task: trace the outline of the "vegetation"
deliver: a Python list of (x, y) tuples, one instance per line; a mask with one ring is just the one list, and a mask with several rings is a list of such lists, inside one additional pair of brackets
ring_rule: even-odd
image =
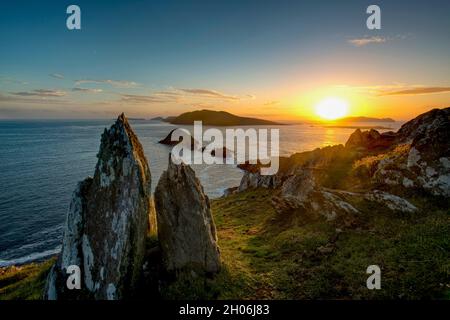
[(54, 262), (54, 258), (42, 263), (34, 263), (17, 267), (14, 266), (0, 269), (0, 300), (37, 300), (42, 298), (43, 290), (48, 272)]
[[(447, 204), (437, 207), (431, 204), (440, 202), (417, 199), (413, 202), (424, 210), (413, 214), (394, 214), (374, 205), (359, 203), (362, 213), (358, 216), (335, 222), (328, 222), (320, 218), (278, 215), (271, 206), (270, 200), (273, 190), (253, 190), (213, 201), (212, 205), (217, 225), (226, 277), (216, 279), (223, 288), (218, 298), (251, 299), (414, 299), (424, 298), (450, 299), (450, 215)], [(366, 286), (366, 268), (373, 264), (380, 265), (382, 272), (382, 290), (368, 290)]]
[[(197, 277), (178, 275), (178, 281), (159, 283), (160, 295), (153, 288), (162, 271), (151, 267), (143, 290), (166, 299), (423, 299), (450, 299), (450, 214), (447, 201), (437, 199), (427, 200), (419, 196), (409, 199), (422, 210), (413, 214), (393, 213), (369, 202), (351, 203), (360, 209), (361, 213), (331, 223), (319, 217), (300, 216), (294, 212), (282, 216), (273, 209), (271, 202), (274, 190), (256, 189), (211, 201), (217, 228), (223, 264), (223, 270), (214, 277)], [(0, 274), (0, 299), (39, 299), (43, 288), (46, 274), (53, 260), (44, 263), (4, 269)], [(368, 290), (366, 286), (366, 268), (373, 264), (379, 265), (382, 271), (381, 290)], [(157, 241), (153, 235), (148, 242), (150, 254), (149, 263), (158, 261), (157, 253), (151, 249), (157, 247)]]

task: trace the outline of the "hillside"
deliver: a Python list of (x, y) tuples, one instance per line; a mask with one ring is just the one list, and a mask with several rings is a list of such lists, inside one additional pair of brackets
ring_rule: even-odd
[(193, 124), (194, 121), (202, 121), (203, 125), (226, 126), (258, 125), (279, 125), (281, 124), (272, 121), (254, 118), (244, 117), (237, 116), (227, 112), (223, 111), (201, 110), (197, 110), (199, 111), (187, 112), (182, 114), (174, 118), (167, 120), (172, 124), (181, 124), (188, 125)]

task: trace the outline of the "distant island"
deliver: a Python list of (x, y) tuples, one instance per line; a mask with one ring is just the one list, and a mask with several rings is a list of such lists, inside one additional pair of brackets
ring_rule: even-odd
[(128, 120), (135, 121), (145, 121), (148, 119), (142, 118), (135, 118), (132, 117), (128, 118)]
[(341, 123), (345, 123), (364, 122), (387, 122), (391, 123), (395, 122), (395, 120), (391, 118), (376, 118), (360, 116), (356, 116), (358, 117), (347, 117), (339, 119), (338, 119), (334, 122)]
[(223, 111), (201, 110), (196, 110), (198, 111), (187, 112), (175, 117), (166, 117), (163, 121), (173, 124), (184, 125), (189, 125), (194, 123), (194, 121), (202, 121), (203, 125), (226, 126), (254, 125), (281, 125), (283, 124), (271, 121), (262, 119), (246, 117), (242, 117)]
[(393, 129), (392, 127), (382, 126), (376, 126), (378, 125), (372, 126), (367, 126), (349, 125), (323, 125), (324, 128), (330, 128), (349, 129), (356, 129), (367, 130), (371, 129), (382, 130), (389, 130)]

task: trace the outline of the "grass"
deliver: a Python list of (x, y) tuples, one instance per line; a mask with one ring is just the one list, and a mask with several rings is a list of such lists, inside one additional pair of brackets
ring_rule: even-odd
[[(190, 277), (179, 274), (179, 280), (161, 284), (159, 276), (161, 270), (151, 271), (150, 282), (142, 282), (145, 297), (150, 290), (155, 298), (174, 299), (450, 299), (450, 215), (448, 203), (418, 196), (410, 199), (421, 211), (408, 214), (394, 213), (372, 203), (361, 201), (353, 203), (362, 213), (345, 220), (329, 222), (317, 217), (302, 216), (298, 213), (279, 214), (272, 208), (271, 199), (275, 190), (256, 189), (213, 200), (211, 205), (217, 228), (223, 266), (221, 272), (213, 277)], [(40, 299), (45, 277), (53, 260), (40, 264), (32, 264), (17, 268), (8, 268), (0, 271), (0, 299)], [(368, 290), (366, 286), (366, 268), (374, 264), (381, 267), (381, 290)], [(157, 247), (157, 240), (153, 235), (149, 240), (149, 247)], [(156, 265), (159, 257), (149, 258), (149, 264)], [(148, 289), (156, 284), (160, 290)]]
[[(219, 276), (217, 283), (228, 289), (221, 291), (218, 297), (224, 299), (417, 299), (425, 298), (436, 299), (449, 299), (450, 290), (450, 214), (448, 210), (430, 206), (423, 211), (413, 214), (395, 214), (369, 204), (359, 203), (361, 214), (348, 228), (343, 221), (331, 223), (320, 219), (311, 220), (307, 217), (281, 216), (274, 211), (270, 203), (271, 190), (253, 190), (212, 201), (212, 207), (216, 221), (222, 255), (227, 277)], [(382, 271), (382, 290), (368, 290), (366, 286), (366, 268), (373, 264), (379, 265)]]
[(0, 300), (40, 300), (42, 297), (43, 290), (48, 272), (54, 262), (54, 258), (42, 263), (34, 263), (17, 267), (9, 267), (0, 269)]

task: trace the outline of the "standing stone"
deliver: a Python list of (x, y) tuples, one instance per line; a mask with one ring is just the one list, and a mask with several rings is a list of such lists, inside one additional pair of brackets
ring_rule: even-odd
[(176, 165), (169, 158), (168, 170), (162, 174), (155, 191), (155, 201), (158, 225), (158, 233), (164, 266), (168, 272), (189, 269), (195, 272), (200, 272), (214, 273), (219, 271), (221, 266), (219, 249), (217, 243), (216, 227), (211, 213), (209, 200), (204, 191), (192, 168), (184, 164)]
[[(130, 296), (141, 273), (145, 248), (145, 241), (148, 227), (151, 191), (151, 178), (148, 164), (141, 145), (123, 113), (111, 128), (103, 132), (94, 176), (79, 183), (73, 195), (67, 218), (61, 253), (57, 262), (52, 269), (48, 277), (45, 295), (46, 299), (74, 299), (79, 298), (108, 299), (120, 299)], [(66, 268), (71, 265), (78, 265), (81, 270), (81, 290), (68, 290), (66, 286)]]

